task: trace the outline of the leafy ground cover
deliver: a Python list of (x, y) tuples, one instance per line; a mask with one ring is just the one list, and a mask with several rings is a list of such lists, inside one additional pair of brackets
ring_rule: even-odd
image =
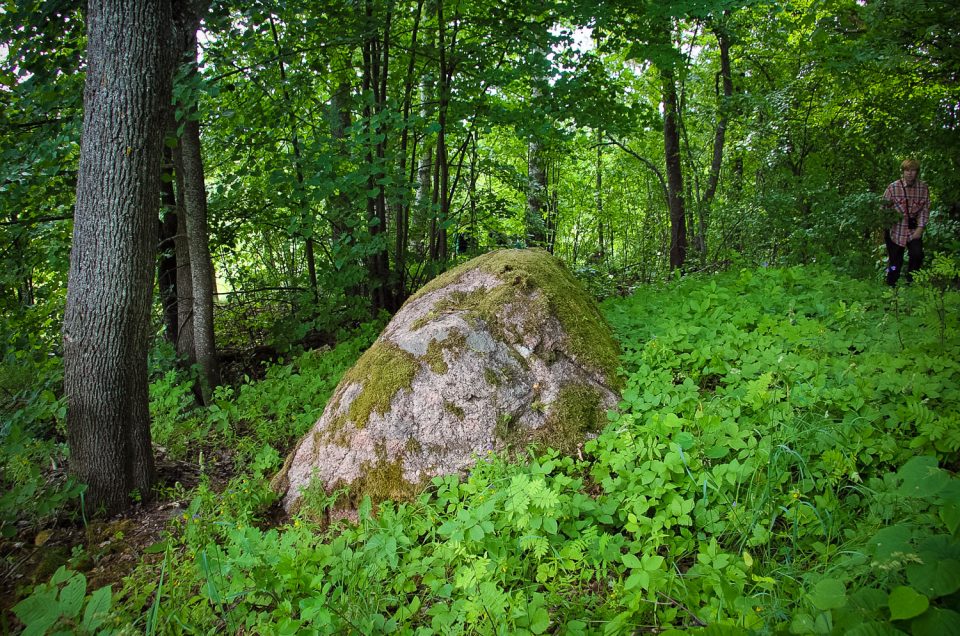
[[(542, 448), (483, 458), (468, 475), (439, 478), (415, 502), (362, 504), (356, 523), (329, 519), (334, 496), (312, 491), (295, 519), (274, 520), (268, 480), (290, 443), (311, 424), (338, 378), (376, 334), (376, 325), (338, 347), (274, 366), (263, 381), (220, 391), (215, 410), (196, 412), (174, 376), (159, 376), (152, 391), (156, 437), (167, 452), (198, 465), (199, 484), (167, 497), (179, 501), (161, 539), (148, 548), (137, 566), (111, 586), (94, 586), (73, 559), (12, 609), (29, 633), (186, 633), (621, 634), (697, 629), (704, 633), (891, 634), (960, 633), (960, 481), (956, 476), (960, 443), (960, 336), (957, 293), (943, 284), (956, 277), (955, 264), (943, 258), (930, 268), (931, 280), (895, 292), (818, 267), (732, 271), (710, 277), (690, 277), (603, 304), (622, 345), (623, 402), (602, 433), (570, 457)], [(218, 484), (194, 452), (211, 437), (233, 450), (238, 473)]]

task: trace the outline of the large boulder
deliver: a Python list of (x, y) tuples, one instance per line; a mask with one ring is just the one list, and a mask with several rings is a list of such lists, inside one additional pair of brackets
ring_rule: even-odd
[(501, 250), (480, 256), (434, 279), (407, 301), (374, 344), (344, 376), (315, 426), (298, 444), (273, 482), (288, 512), (297, 509), (301, 492), (314, 477), (326, 491), (346, 486), (354, 499), (368, 493), (374, 500), (409, 498), (434, 476), (459, 472), (488, 452), (538, 441), (563, 451), (573, 451), (587, 432), (598, 430), (618, 400), (618, 347), (597, 307), (564, 266), (543, 250)]

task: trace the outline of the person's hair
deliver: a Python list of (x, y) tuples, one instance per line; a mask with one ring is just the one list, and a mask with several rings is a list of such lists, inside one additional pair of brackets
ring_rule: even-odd
[(901, 164), (901, 170), (919, 170), (920, 166), (920, 162), (916, 159), (912, 158), (906, 158)]

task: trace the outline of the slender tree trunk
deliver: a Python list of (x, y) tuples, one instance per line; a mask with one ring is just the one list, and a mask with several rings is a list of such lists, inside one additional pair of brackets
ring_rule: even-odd
[[(409, 59), (404, 89), (402, 124), (403, 128), (400, 145), (400, 175), (406, 175), (409, 138), (409, 125), (412, 96), (414, 91), (418, 36), (424, 0), (418, 0), (411, 38)], [(393, 296), (398, 306), (407, 298), (406, 263), (409, 244), (410, 204), (408, 199), (398, 204), (395, 221), (395, 275)], [(411, 159), (411, 164), (415, 163), (415, 159)]]
[(432, 260), (441, 264), (446, 261), (448, 255), (447, 244), (447, 230), (446, 226), (449, 214), (449, 170), (446, 135), (448, 107), (450, 98), (450, 77), (447, 58), (446, 24), (444, 14), (444, 0), (437, 0), (439, 71), (439, 95), (438, 118), (439, 128), (436, 147), (436, 169), (438, 177), (435, 181), (434, 202), (439, 205), (439, 210), (433, 226), (435, 238)]
[(733, 88), (730, 58), (730, 44), (726, 29), (721, 27), (715, 30), (720, 52), (722, 91), (722, 97), (719, 104), (719, 115), (715, 133), (711, 166), (707, 186), (700, 205), (699, 223), (697, 241), (697, 247), (705, 264), (707, 257), (707, 234), (709, 223), (709, 210), (718, 187), (721, 170), (725, 140), (725, 134), (729, 119), (730, 102), (733, 95)]
[(559, 194), (556, 184), (560, 183), (560, 167), (558, 161), (552, 161), (552, 175), (548, 176), (547, 182), (554, 184), (552, 188), (547, 191), (547, 197), (548, 205), (546, 222), (545, 226), (546, 232), (546, 248), (550, 254), (554, 253), (556, 238), (558, 229), (559, 209)]
[[(338, 173), (349, 169), (349, 153), (347, 149), (346, 140), (347, 131), (351, 125), (350, 95), (351, 86), (348, 80), (341, 80), (332, 95), (328, 115), (331, 137), (334, 143), (337, 162), (334, 170)], [(351, 214), (351, 205), (349, 197), (346, 192), (340, 192), (332, 195), (328, 200), (332, 235), (335, 243), (341, 243), (349, 240), (349, 226), (346, 222)]]
[(603, 200), (602, 183), (603, 170), (602, 169), (602, 155), (601, 132), (597, 129), (597, 145), (595, 194), (597, 214), (598, 256), (598, 261), (602, 264), (605, 260), (606, 256), (605, 249)]
[(675, 77), (672, 68), (661, 71), (662, 77), (664, 108), (664, 140), (670, 216), (670, 270), (682, 269), (686, 258), (687, 243), (683, 179), (680, 155), (680, 142), (677, 118), (678, 107)]
[(480, 172), (479, 169), (478, 140), (479, 134), (475, 132), (472, 136), (469, 188), (468, 196), (469, 206), (469, 225), (467, 245), (467, 251), (472, 254), (479, 250), (479, 224), (477, 212), (476, 191)]
[[(189, 237), (187, 231), (184, 196), (182, 148), (178, 145), (171, 153), (174, 166), (177, 228), (174, 240), (175, 254), (177, 265), (176, 278), (177, 300), (177, 329), (176, 352), (181, 364), (188, 368), (196, 362), (194, 331), (193, 308), (194, 299), (192, 273), (190, 258)], [(169, 129), (175, 133), (176, 125)]]
[[(527, 188), (527, 201), (525, 221), (526, 244), (530, 246), (541, 247), (546, 246), (547, 234), (544, 216), (547, 208), (547, 175), (541, 139), (533, 137), (528, 141), (527, 154), (528, 179)], [(540, 89), (535, 83), (531, 90), (533, 102), (540, 98)]]
[[(364, 41), (363, 48), (364, 69), (363, 76), (363, 91), (366, 101), (368, 95), (372, 95), (372, 103), (365, 101), (364, 114), (367, 137), (366, 163), (368, 167), (367, 188), (367, 216), (371, 240), (374, 246), (373, 252), (368, 258), (368, 268), (370, 283), (370, 295), (374, 310), (392, 308), (389, 274), (389, 255), (386, 242), (379, 237), (387, 232), (386, 206), (384, 184), (380, 181), (384, 175), (384, 166), (386, 147), (386, 133), (379, 119), (377, 125), (373, 126), (374, 117), (382, 112), (386, 104), (386, 83), (388, 67), (390, 19), (391, 15), (388, 10), (384, 32), (384, 41), (380, 42), (379, 31), (370, 33)], [(367, 0), (365, 4), (366, 23), (369, 27), (375, 24), (373, 1)]]
[[(414, 201), (412, 224), (416, 231), (418, 239), (421, 245), (417, 252), (421, 259), (431, 253), (428, 246), (431, 242), (429, 226), (435, 214), (432, 208), (433, 195), (432, 178), (435, 151), (433, 139), (430, 133), (426, 133), (420, 145), (419, 157), (417, 171), (417, 189)], [(420, 89), (421, 108), (420, 115), (426, 122), (432, 116), (432, 110), (429, 105), (434, 98), (434, 90), (435, 84), (432, 76), (427, 72), (422, 78)]]
[(533, 139), (528, 142), (528, 187), (525, 225), (526, 233), (526, 241), (529, 246), (544, 247), (546, 240), (546, 229), (544, 219), (547, 180), (543, 162), (541, 142), (537, 139)]
[[(182, 157), (185, 217), (189, 244), (193, 297), (194, 340), (196, 360), (200, 368), (200, 386), (203, 404), (211, 404), (213, 389), (220, 384), (214, 333), (213, 298), (214, 272), (209, 246), (209, 235), (207, 219), (207, 203), (200, 140), (200, 128), (194, 104), (188, 111), (183, 124), (183, 131), (180, 138), (180, 148)], [(191, 64), (196, 65), (197, 56), (196, 23), (187, 32), (186, 54), (192, 56)]]
[(439, 264), (445, 263), (448, 255), (446, 226), (449, 215), (449, 169), (446, 140), (447, 114), (450, 97), (450, 72), (447, 59), (447, 50), (446, 27), (444, 15), (444, 0), (437, 0), (439, 76), (438, 90), (439, 94), (438, 119), (439, 128), (436, 145), (436, 160), (433, 198), (435, 214), (431, 222), (431, 260)]
[[(29, 245), (29, 239), (27, 233), (21, 230), (16, 233), (11, 246), (10, 253), (15, 268), (13, 274), (17, 282), (16, 290), (17, 302), (22, 307), (28, 307), (33, 305), (35, 301), (32, 275), (32, 271), (25, 256)], [(16, 225), (18, 218), (18, 213), (14, 209), (11, 214), (11, 224)]]
[(89, 0), (87, 18), (88, 42), (84, 102), (84, 117), (68, 289), (64, 321), (64, 385), (67, 401), (67, 427), (71, 472), (88, 487), (85, 498), (87, 510), (114, 513), (128, 508), (133, 491), (149, 498), (155, 475), (149, 427), (147, 359), (151, 301), (156, 252), (162, 134), (165, 129), (165, 107), (169, 103), (172, 60), (170, 41), (171, 7), (167, 0)]
[(174, 187), (174, 175), (172, 153), (170, 147), (164, 147), (161, 181), (162, 216), (159, 226), (158, 288), (161, 298), (165, 338), (175, 346), (177, 342), (178, 328), (176, 239), (178, 220), (176, 198)]

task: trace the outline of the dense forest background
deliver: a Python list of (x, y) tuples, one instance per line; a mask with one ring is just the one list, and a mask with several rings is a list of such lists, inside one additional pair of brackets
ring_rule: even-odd
[[(0, 4), (0, 450), (3, 614), (0, 629), (183, 631), (213, 629), (337, 633), (629, 633), (659, 626), (690, 627), (725, 624), (762, 632), (843, 633), (860, 623), (935, 635), (957, 627), (958, 543), (956, 305), (960, 219), (960, 8), (945, 0), (646, 1), (527, 0), (175, 1), (16, 0)], [(625, 402), (581, 458), (492, 459), (465, 481), (441, 480), (412, 507), (385, 505), (349, 530), (322, 520), (335, 495), (295, 519), (277, 519), (268, 480), (296, 439), (316, 420), (332, 387), (404, 301), (432, 277), (476, 255), (503, 247), (543, 247), (560, 259), (603, 304), (624, 350)], [(906, 290), (884, 291), (881, 194), (907, 156), (919, 159), (932, 196), (926, 276)], [(144, 112), (91, 108), (106, 87), (140, 87), (155, 98)], [(148, 42), (141, 67), (108, 63), (111, 42)], [(157, 142), (153, 155), (123, 141), (134, 128)], [(108, 268), (125, 258), (149, 268), (148, 278)], [(85, 117), (102, 125), (100, 141), (85, 141)], [(925, 568), (900, 557), (912, 550), (943, 567)], [(98, 513), (126, 510), (127, 521), (93, 521)], [(861, 550), (881, 567), (836, 556)], [(729, 511), (739, 502), (758, 504), (746, 518)], [(104, 315), (103, 338), (83, 318)], [(483, 492), (499, 483), (496, 511)], [(125, 5), (137, 21), (110, 20)], [(869, 548), (877, 535), (898, 549)]]
[[(211, 253), (222, 320), (290, 338), (310, 329), (329, 334), (340, 325), (396, 306), (427, 278), (468, 255), (503, 246), (544, 245), (569, 265), (621, 290), (679, 268), (687, 271), (722, 266), (733, 261), (780, 263), (834, 262), (857, 273), (872, 273), (880, 260), (876, 201), (906, 155), (919, 157), (935, 200), (927, 247), (946, 249), (954, 239), (958, 174), (958, 10), (952, 3), (907, 1), (599, 3), (369, 2), (352, 3), (214, 3), (203, 16), (197, 69), (186, 65), (177, 73), (168, 148), (192, 121), (199, 124)], [(81, 127), (85, 26), (82, 2), (12, 2), (2, 12), (2, 175), (0, 271), (6, 342), (33, 337), (55, 340), (65, 291)], [(173, 253), (178, 203), (173, 193), (162, 212), (161, 249)], [(224, 333), (223, 347), (241, 344), (249, 330)]]

